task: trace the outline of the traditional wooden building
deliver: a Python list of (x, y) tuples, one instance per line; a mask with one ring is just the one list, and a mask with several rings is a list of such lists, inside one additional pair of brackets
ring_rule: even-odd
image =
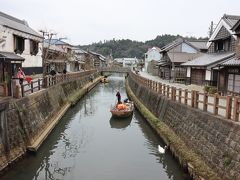
[(240, 18), (240, 16), (234, 16), (225, 14), (220, 20), (216, 27), (207, 44), (208, 51), (204, 56), (200, 57), (188, 62), (182, 64), (182, 66), (187, 67), (187, 78), (191, 84), (204, 85), (209, 85), (218, 86), (220, 90), (224, 88), (225, 75), (220, 72), (221, 68), (220, 67), (221, 64), (231, 59), (234, 55), (236, 44), (236, 37), (231, 29), (236, 23)]
[[(78, 59), (78, 55), (76, 53), (76, 47), (70, 44), (65, 42), (60, 39), (53, 39), (49, 40), (46, 40), (46, 42), (59, 48), (63, 50), (65, 54), (65, 59), (64, 61), (65, 67), (68, 73), (69, 72), (75, 72), (80, 71), (81, 67), (81, 63)], [(63, 63), (61, 59), (61, 62), (58, 62), (62, 64)], [(58, 71), (57, 69), (54, 70)], [(59, 65), (60, 67), (60, 64)], [(62, 67), (63, 69), (63, 66)]]
[(235, 52), (235, 56), (227, 61), (223, 63), (219, 66), (220, 70), (220, 73), (218, 90), (226, 94), (235, 94), (239, 95), (240, 93), (240, 19), (231, 29), (237, 37), (236, 44)]
[(77, 60), (79, 64), (79, 70), (81, 71), (86, 69), (86, 65), (87, 53), (88, 55), (87, 51), (83, 51), (85, 50), (78, 48), (80, 47), (76, 47), (74, 48), (73, 49), (73, 50), (77, 59)]
[(106, 61), (106, 57), (105, 57), (102, 55), (98, 53), (92, 51), (88, 51), (88, 54), (89, 52), (91, 58), (92, 58), (94, 64), (94, 68), (97, 69), (102, 68), (107, 66)]
[[(41, 42), (43, 41), (43, 37), (29, 26), (25, 20), (21, 20), (14, 17), (6, 14), (0, 11), (0, 95), (11, 95), (15, 88), (18, 83), (17, 75), (18, 67), (23, 67), (25, 74), (42, 73), (42, 53), (40, 50)], [(5, 91), (5, 93), (2, 92)]]
[[(159, 62), (162, 56), (160, 52), (162, 50), (158, 47), (151, 47), (153, 48), (149, 48), (147, 52), (144, 54), (145, 58), (144, 60), (145, 60), (144, 70), (147, 72), (155, 75), (154, 70), (155, 72), (155, 68), (156, 69), (154, 65)], [(149, 64), (150, 66), (150, 67), (148, 66)]]
[(26, 74), (38, 73), (42, 73), (42, 53), (40, 50), (42, 40), (43, 42), (43, 37), (37, 32), (31, 28), (25, 20), (21, 20), (14, 17), (6, 14), (2, 12), (0, 12), (0, 51), (4, 52), (13, 53), (18, 55), (25, 59), (22, 63), (21, 66), (22, 66), (25, 73)]
[(50, 44), (46, 42), (44, 42), (44, 47), (43, 54), (45, 55), (44, 60), (45, 58), (46, 71), (47, 74), (50, 73), (51, 70), (54, 70), (59, 73), (62, 73), (65, 68), (66, 70), (67, 58), (67, 54), (65, 50), (60, 47), (55, 45), (56, 44)]
[(191, 60), (202, 55), (201, 50), (202, 48), (204, 52), (204, 44), (206, 47), (206, 41), (199, 41), (198, 46), (202, 45), (201, 46), (201, 49), (195, 46), (189, 41), (188, 41), (183, 38), (179, 38), (162, 48), (163, 49), (159, 52), (163, 55), (162, 56), (158, 65), (159, 69), (158, 73), (161, 78), (166, 79), (174, 79), (174, 81), (182, 81), (185, 79), (186, 75), (186, 68), (181, 66), (179, 66), (183, 63)]

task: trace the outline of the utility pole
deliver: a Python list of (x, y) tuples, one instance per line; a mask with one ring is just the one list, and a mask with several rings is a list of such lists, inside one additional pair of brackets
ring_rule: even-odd
[[(41, 32), (43, 36), (42, 49), (42, 59), (43, 73), (43, 77), (44, 79), (47, 74), (47, 63), (46, 61), (48, 56), (48, 52), (51, 44), (50, 45), (51, 41), (52, 38), (54, 34), (55, 35), (57, 34), (55, 33), (51, 33), (47, 31), (41, 30), (39, 31)], [(48, 45), (44, 54), (44, 40), (47, 39), (48, 39)]]
[(214, 29), (214, 25), (212, 20), (211, 23), (211, 24), (209, 28), (209, 39), (213, 33)]

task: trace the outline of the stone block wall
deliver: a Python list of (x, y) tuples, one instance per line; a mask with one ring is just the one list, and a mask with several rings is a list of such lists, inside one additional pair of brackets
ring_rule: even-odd
[(153, 91), (148, 88), (136, 83), (130, 76), (129, 79), (129, 84), (132, 90), (138, 98), (159, 120), (164, 122), (169, 127), (189, 146), (189, 148), (201, 156), (207, 164), (211, 167), (224, 179), (240, 179), (240, 173), (239, 169), (240, 165), (240, 124), (202, 111), (170, 100), (163, 96)]
[[(67, 103), (68, 97), (81, 89), (85, 85), (90, 81), (90, 77), (86, 76), (77, 80), (61, 83), (44, 90), (38, 92), (20, 99), (16, 101), (16, 100), (9, 101), (4, 105), (0, 104), (1, 108), (0, 109), (0, 171), (20, 157), (25, 154), (27, 146), (33, 143), (39, 136), (44, 128), (47, 127), (50, 122), (50, 118), (58, 113), (61, 108)], [(94, 74), (95, 77), (99, 76), (99, 73)]]

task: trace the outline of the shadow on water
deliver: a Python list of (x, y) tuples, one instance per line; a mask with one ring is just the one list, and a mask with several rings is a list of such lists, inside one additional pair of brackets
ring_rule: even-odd
[(119, 118), (111, 117), (109, 122), (111, 127), (111, 128), (120, 129), (124, 129), (128, 127), (131, 123), (132, 119), (132, 115), (129, 117), (123, 118)]
[[(58, 124), (56, 128), (54, 128), (50, 135), (39, 149), (37, 153), (33, 153), (31, 152), (27, 153), (24, 159), (14, 164), (16, 167), (6, 172), (2, 177), (0, 175), (0, 180), (13, 180), (17, 179), (22, 180), (38, 179), (40, 177), (45, 180), (51, 180), (60, 179), (57, 177), (64, 177), (68, 173), (70, 173), (73, 167), (72, 165), (68, 166), (68, 164), (61, 164), (56, 162), (52, 162), (52, 157), (61, 142), (61, 147), (63, 147), (61, 155), (64, 159), (73, 158), (78, 154), (80, 149), (84, 147), (88, 142), (89, 138), (83, 126), (77, 131), (82, 131), (75, 141), (67, 135), (66, 130), (70, 128), (72, 119), (73, 120), (75, 116), (79, 119), (86, 117), (93, 116), (96, 109), (96, 104), (91, 97), (99, 93), (99, 88), (95, 88), (89, 93), (91, 96), (86, 96), (82, 98), (80, 102), (74, 107), (69, 109), (61, 120)], [(39, 174), (44, 171), (44, 176)], [(25, 172), (27, 167), (27, 173)], [(81, 113), (78, 112), (81, 110)]]
[(162, 164), (162, 166), (167, 174), (169, 178), (169, 179), (176, 180), (182, 179), (186, 180), (190, 180), (191, 179), (188, 174), (182, 173), (181, 175), (177, 173), (180, 170), (182, 170), (182, 168), (175, 158), (173, 156), (171, 152), (167, 150), (165, 153), (166, 154), (159, 154), (158, 149), (158, 145), (161, 145), (159, 146), (164, 147), (165, 145), (164, 141), (156, 134), (152, 128), (141, 115), (139, 111), (135, 109), (134, 112), (134, 117), (138, 120), (134, 122), (139, 125), (140, 129), (146, 140), (145, 145), (149, 150), (149, 154), (155, 156), (156, 160), (159, 164)]

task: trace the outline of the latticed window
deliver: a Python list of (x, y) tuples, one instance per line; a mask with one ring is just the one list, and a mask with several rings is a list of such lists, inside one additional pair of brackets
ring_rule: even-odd
[(14, 35), (14, 52), (17, 54), (22, 54), (25, 48), (25, 39), (22, 37)]
[(38, 46), (39, 42), (32, 40), (30, 40), (30, 54), (33, 55), (37, 55), (39, 47)]

